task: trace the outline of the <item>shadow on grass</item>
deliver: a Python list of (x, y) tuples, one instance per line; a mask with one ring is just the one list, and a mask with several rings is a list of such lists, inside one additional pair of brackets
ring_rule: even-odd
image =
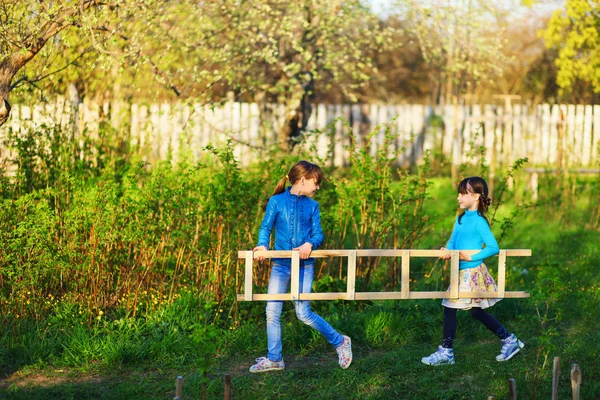
[(0, 398), (5, 399), (84, 399), (165, 399), (172, 398), (175, 394), (175, 379), (164, 375), (150, 373), (144, 374), (130, 371), (118, 376), (97, 376), (93, 375), (79, 376), (67, 376), (58, 373), (50, 374), (32, 374), (20, 376), (18, 372), (0, 381)]

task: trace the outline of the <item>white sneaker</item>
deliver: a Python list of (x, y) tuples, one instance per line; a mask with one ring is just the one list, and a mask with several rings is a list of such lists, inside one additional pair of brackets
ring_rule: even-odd
[(350, 365), (352, 361), (352, 357), (351, 340), (348, 336), (343, 336), (343, 341), (341, 345), (336, 348), (338, 355), (338, 360), (339, 364), (342, 369), (347, 369)]
[(499, 362), (506, 361), (510, 359), (520, 351), (524, 347), (524, 343), (517, 339), (517, 337), (512, 333), (511, 336), (505, 339), (502, 339), (501, 342), (503, 343), (500, 354), (495, 358)]
[(433, 366), (447, 365), (451, 365), (455, 364), (453, 352), (453, 349), (443, 347), (439, 346), (437, 351), (429, 356), (421, 359), (422, 363)]
[(285, 364), (283, 360), (276, 362), (271, 361), (266, 357), (261, 357), (256, 359), (256, 364), (250, 367), (249, 372), (252, 373), (261, 373), (265, 372), (274, 371), (284, 370)]

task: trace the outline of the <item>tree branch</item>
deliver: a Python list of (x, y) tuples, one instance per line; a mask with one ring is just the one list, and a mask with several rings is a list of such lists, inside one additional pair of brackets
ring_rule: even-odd
[[(51, 22), (47, 28), (39, 36), (28, 41), (23, 47), (28, 50), (24, 52), (18, 51), (13, 53), (0, 63), (0, 69), (6, 68), (12, 70), (13, 76), (44, 47), (48, 40), (69, 26), (75, 23), (68, 20), (79, 12), (78, 8), (70, 8), (60, 15), (56, 20)], [(89, 0), (84, 2), (83, 9), (88, 9), (95, 6), (100, 6), (106, 4), (101, 0)]]
[(26, 76), (19, 79), (11, 85), (10, 90), (12, 90), (19, 86), (20, 83), (23, 82), (33, 84), (38, 82), (63, 71), (72, 65), (73, 65), (82, 57), (94, 48), (90, 47), (85, 50), (73, 60), (68, 63), (62, 67), (54, 71), (42, 76), (39, 76), (33, 79), (30, 79)]
[[(178, 97), (181, 97), (182, 92), (175, 84), (171, 82), (170, 78), (162, 71), (158, 67), (149, 56), (145, 55), (142, 50), (138, 50), (137, 54), (141, 57), (146, 59), (151, 66), (152, 72), (156, 75), (162, 78), (166, 83), (167, 87), (173, 91)], [(105, 26), (101, 26), (94, 28), (97, 30), (110, 33), (117, 36), (127, 42), (131, 41), (129, 37), (119, 32), (112, 30)]]

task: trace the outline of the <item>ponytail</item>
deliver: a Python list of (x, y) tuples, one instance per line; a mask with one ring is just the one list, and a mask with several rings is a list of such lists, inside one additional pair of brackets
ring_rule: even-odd
[(288, 175), (286, 175), (281, 179), (280, 179), (275, 188), (272, 194), (269, 198), (269, 199), (265, 200), (263, 204), (263, 210), (266, 210), (267, 205), (269, 201), (270, 197), (277, 195), (284, 192), (286, 187), (286, 183), (288, 179)]
[(285, 175), (277, 184), (271, 197), (273, 196), (284, 192), (286, 187), (286, 182), (289, 178), (288, 175)]

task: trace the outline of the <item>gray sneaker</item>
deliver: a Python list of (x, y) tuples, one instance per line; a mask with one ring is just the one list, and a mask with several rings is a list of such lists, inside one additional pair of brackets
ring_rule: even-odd
[(520, 351), (524, 347), (524, 343), (517, 339), (517, 337), (512, 333), (511, 336), (505, 339), (501, 340), (502, 344), (501, 353), (495, 358), (499, 362), (506, 361), (510, 359)]
[(421, 359), (422, 363), (433, 366), (446, 365), (451, 365), (455, 364), (453, 352), (453, 349), (443, 347), (439, 346), (437, 351), (429, 356)]
[(283, 360), (276, 362), (271, 361), (266, 357), (260, 357), (255, 360), (256, 364), (250, 367), (249, 372), (252, 373), (261, 373), (265, 372), (274, 371), (284, 370), (285, 364)]

